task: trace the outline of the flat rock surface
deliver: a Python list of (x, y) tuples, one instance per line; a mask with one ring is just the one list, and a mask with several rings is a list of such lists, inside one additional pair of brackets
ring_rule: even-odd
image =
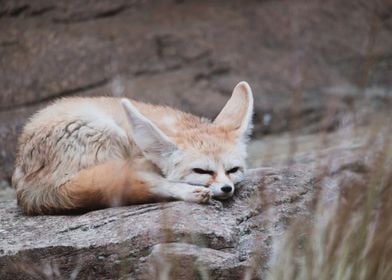
[[(239, 187), (235, 199), (225, 202), (213, 201), (207, 205), (201, 205), (182, 202), (174, 202), (162, 204), (154, 204), (106, 209), (75, 216), (47, 216), (29, 217), (22, 214), (15, 204), (15, 199), (12, 194), (1, 201), (0, 214), (0, 233), (2, 237), (0, 241), (0, 279), (27, 279), (37, 273), (47, 273), (48, 263), (53, 273), (57, 271), (61, 276), (66, 278), (75, 273), (80, 277), (99, 277), (103, 279), (111, 279), (126, 275), (145, 278), (154, 266), (154, 257), (157, 253), (155, 245), (176, 242), (192, 245), (194, 249), (184, 251), (191, 255), (190, 259), (209, 263), (210, 270), (214, 275), (228, 266), (237, 273), (245, 273), (250, 264), (249, 259), (251, 255), (259, 252), (268, 253), (269, 230), (262, 223), (269, 219), (264, 215), (259, 199), (264, 187), (268, 185), (271, 192), (275, 194), (275, 204), (281, 204), (281, 214), (269, 221), (275, 227), (282, 226), (294, 215), (304, 210), (308, 196), (304, 195), (312, 189), (310, 172), (302, 168), (295, 169), (270, 170), (258, 169), (250, 171), (245, 185)], [(173, 254), (182, 256), (181, 249), (172, 248)], [(208, 248), (199, 252), (197, 248)], [(164, 250), (166, 254), (172, 250)]]

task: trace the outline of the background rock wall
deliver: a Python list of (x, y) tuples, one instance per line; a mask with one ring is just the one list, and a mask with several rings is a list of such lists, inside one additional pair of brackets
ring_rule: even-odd
[(75, 95), (123, 95), (150, 102), (171, 105), (208, 117), (214, 117), (223, 105), (238, 81), (247, 80), (253, 88), (256, 102), (255, 135), (282, 132), (291, 127), (292, 116), (299, 117), (298, 127), (307, 132), (317, 131), (329, 104), (333, 102), (334, 116), (327, 126), (334, 128), (344, 112), (357, 109), (357, 103), (376, 110), (389, 106), (392, 86), (392, 1), (388, 0), (294, 0), (270, 0), (214, 1), (178, 0), (174, 1), (110, 0), (93, 1), (2, 0), (0, 6), (0, 180), (4, 186), (11, 176), (17, 135), (30, 114), (56, 98)]

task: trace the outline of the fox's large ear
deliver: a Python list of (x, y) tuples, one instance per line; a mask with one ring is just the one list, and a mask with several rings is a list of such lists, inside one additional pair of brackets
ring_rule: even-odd
[(134, 140), (136, 145), (140, 148), (145, 156), (150, 160), (159, 166), (163, 158), (178, 149), (176, 145), (155, 125), (148, 119), (138, 111), (138, 110), (129, 100), (124, 98), (120, 101), (125, 111), (132, 129), (133, 140)]
[(231, 97), (228, 101), (225, 106), (215, 119), (214, 124), (227, 127), (228, 129), (232, 129), (237, 131), (239, 137), (247, 137), (251, 132), (252, 126), (253, 104), (253, 96), (251, 88), (247, 82), (241, 81), (243, 82), (238, 83), (234, 89)]

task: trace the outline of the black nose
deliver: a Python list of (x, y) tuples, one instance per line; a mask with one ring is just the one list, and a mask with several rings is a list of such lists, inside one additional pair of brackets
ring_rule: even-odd
[(221, 190), (226, 193), (230, 193), (231, 192), (233, 188), (230, 186), (228, 185), (226, 185), (222, 187)]

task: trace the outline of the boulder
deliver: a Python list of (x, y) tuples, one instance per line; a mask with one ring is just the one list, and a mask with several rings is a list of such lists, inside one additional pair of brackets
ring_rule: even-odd
[(52, 279), (158, 279), (158, 275), (167, 279), (236, 279), (260, 279), (266, 271), (272, 248), (272, 240), (276, 237), (282, 235), (293, 219), (310, 215), (316, 188), (322, 186), (328, 193), (326, 202), (338, 194), (340, 180), (351, 178), (360, 178), (366, 170), (366, 164), (358, 152), (358, 147), (328, 149), (321, 155), (326, 168), (319, 168), (325, 172), (322, 182), (315, 168), (317, 162), (311, 157), (298, 157), (289, 167), (258, 168), (248, 170), (242, 183), (237, 186), (234, 198), (227, 201), (212, 201), (206, 205), (193, 204), (179, 201), (159, 204), (150, 204), (104, 209), (73, 216), (24, 216), (17, 207), (13, 191), (3, 191), (0, 201), (0, 279)]

